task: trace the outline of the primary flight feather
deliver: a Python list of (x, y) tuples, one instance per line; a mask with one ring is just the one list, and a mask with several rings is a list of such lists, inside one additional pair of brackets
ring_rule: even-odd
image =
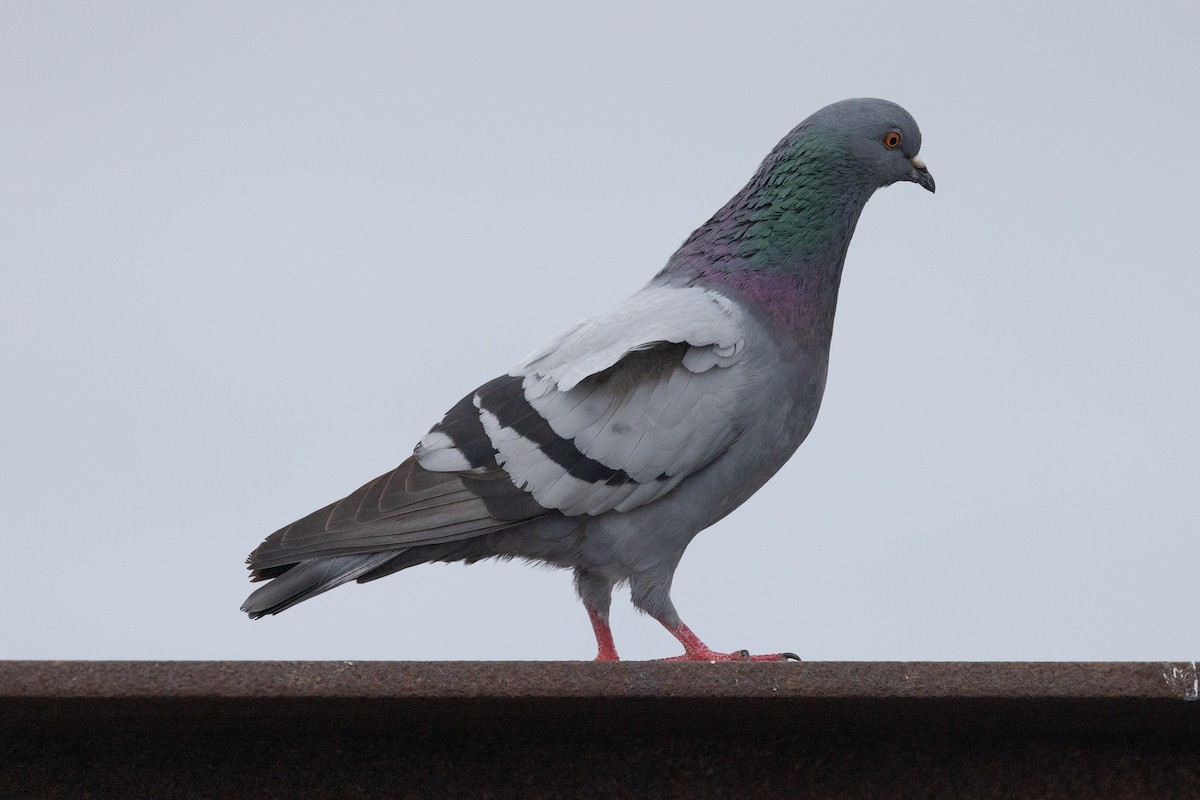
[(592, 622), (600, 661), (618, 658), (607, 619), (614, 585), (628, 581), (634, 605), (659, 621), (683, 644), (685, 660), (779, 659), (784, 656), (713, 652), (682, 622), (669, 597), (673, 573), (692, 537), (743, 503), (783, 465), (812, 429), (822, 397), (840, 277), (848, 246), (863, 206), (876, 189), (904, 180), (934, 191), (934, 181), (918, 156), (922, 136), (913, 118), (899, 105), (879, 99), (852, 99), (826, 106), (799, 124), (772, 150), (746, 186), (688, 238), (649, 284), (622, 303), (555, 336), (507, 374), (482, 385), (451, 408), (400, 466), (348, 496), (270, 535), (248, 558), (253, 580), (268, 580), (241, 607), (253, 618), (275, 613), (349, 581), (366, 582), (421, 563), (517, 556), (575, 570), (575, 585)]

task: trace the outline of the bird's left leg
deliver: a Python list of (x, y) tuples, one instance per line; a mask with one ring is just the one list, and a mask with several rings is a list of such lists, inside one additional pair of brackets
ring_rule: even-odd
[(598, 652), (595, 661), (615, 661), (619, 660), (609, 623), (609, 614), (613, 585), (612, 581), (582, 569), (576, 569), (574, 578), (576, 590), (588, 613), (597, 642)]
[(715, 651), (703, 642), (680, 618), (674, 607), (669, 595), (671, 576), (664, 577), (642, 574), (631, 579), (631, 592), (634, 605), (659, 621), (683, 646), (685, 651), (683, 655), (662, 659), (664, 661), (772, 661), (801, 660), (793, 653), (784, 653), (753, 655), (744, 650), (728, 653)]

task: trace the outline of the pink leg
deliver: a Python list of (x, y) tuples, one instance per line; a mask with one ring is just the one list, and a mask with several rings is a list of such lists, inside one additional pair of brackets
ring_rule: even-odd
[(720, 653), (709, 648), (690, 628), (681, 622), (675, 627), (665, 626), (685, 648), (685, 655), (663, 659), (663, 661), (773, 661), (800, 660), (796, 655), (788, 653), (753, 655), (744, 650), (733, 653)]
[(601, 617), (599, 613), (589, 605), (585, 604), (595, 635), (598, 647), (598, 654), (594, 660), (599, 661), (616, 661), (620, 660), (616, 650), (610, 626), (606, 618)]

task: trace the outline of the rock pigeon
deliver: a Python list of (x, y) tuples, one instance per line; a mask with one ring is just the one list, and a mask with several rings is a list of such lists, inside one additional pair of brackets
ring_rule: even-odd
[(674, 571), (692, 538), (746, 501), (790, 458), (814, 425), (823, 393), (839, 282), (847, 249), (864, 205), (875, 190), (903, 180), (934, 191), (934, 180), (919, 156), (922, 136), (913, 117), (899, 105), (879, 99), (849, 99), (824, 107), (799, 124), (771, 151), (745, 187), (689, 237), (648, 284), (619, 305), (559, 333), (510, 371), (466, 395), (424, 436), (404, 463), (344, 498), (271, 534), (247, 559), (254, 581), (268, 580), (241, 607), (253, 618), (274, 614), (349, 581), (367, 582), (419, 564), (516, 557), (574, 570), (574, 584), (593, 626), (600, 660), (618, 660), (608, 619), (613, 587), (628, 582), (634, 606), (660, 622), (685, 648), (681, 660), (781, 660), (789, 655), (715, 652), (684, 624), (669, 597)]

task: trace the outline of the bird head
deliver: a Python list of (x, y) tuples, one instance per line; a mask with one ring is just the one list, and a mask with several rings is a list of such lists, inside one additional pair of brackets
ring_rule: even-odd
[(818, 129), (827, 134), (845, 138), (849, 153), (866, 180), (876, 187), (887, 186), (900, 181), (914, 182), (931, 192), (935, 192), (935, 182), (919, 155), (922, 140), (920, 130), (912, 116), (902, 107), (889, 101), (871, 98), (857, 98), (834, 103), (816, 112), (806, 122), (811, 129)]

